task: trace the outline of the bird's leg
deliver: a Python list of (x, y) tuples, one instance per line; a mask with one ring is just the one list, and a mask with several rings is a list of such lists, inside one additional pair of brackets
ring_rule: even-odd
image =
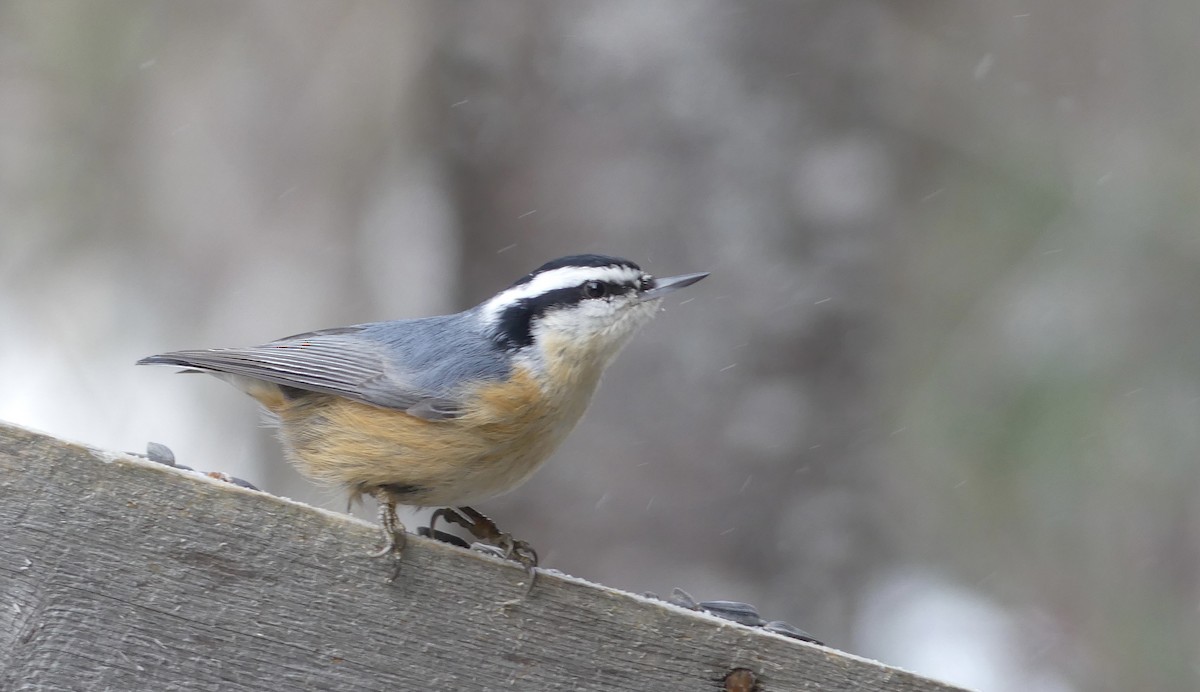
[(536, 567), (538, 563), (538, 556), (535, 550), (525, 541), (516, 539), (509, 533), (501, 532), (495, 522), (485, 515), (470, 507), (464, 507), (456, 508), (460, 516), (466, 516), (472, 524), (468, 527), (474, 537), (482, 541), (488, 541), (502, 550), (505, 558), (519, 562), (529, 567)]
[(440, 518), (465, 528), (479, 541), (497, 548), (501, 557), (518, 562), (524, 566), (530, 577), (527, 593), (532, 589), (538, 558), (537, 552), (527, 542), (515, 539), (511, 534), (500, 531), (494, 521), (471, 507), (464, 507), (454, 508), (441, 508), (434, 512), (430, 520), (429, 532), (433, 534), (436, 523)]
[(385, 543), (383, 547), (369, 555), (373, 557), (382, 557), (390, 555), (395, 562), (395, 570), (389, 581), (394, 581), (399, 573), (401, 556), (407, 541), (405, 526), (399, 521), (396, 512), (397, 503), (386, 490), (377, 490), (374, 495), (379, 504), (379, 519), (384, 536)]
[(418, 534), (425, 537), (429, 537), (442, 542), (447, 543), (469, 550), (472, 546), (463, 539), (456, 535), (436, 530), (436, 524), (439, 519), (443, 519), (455, 524), (466, 526), (464, 518), (459, 515), (451, 508), (441, 508), (434, 511), (430, 517), (429, 526), (418, 528)]
[(429, 531), (434, 533), (434, 527), (439, 518), (467, 529), (479, 541), (488, 543), (500, 549), (502, 557), (535, 567), (538, 563), (537, 553), (527, 542), (515, 539), (511, 534), (500, 531), (494, 521), (471, 507), (447, 508), (436, 510), (431, 517)]
[(433, 529), (433, 525), (436, 519), (431, 518), (430, 526), (422, 526), (417, 528), (417, 534), (423, 537), (433, 538), (438, 541), (466, 549), (470, 549), (471, 545), (464, 539), (456, 535)]

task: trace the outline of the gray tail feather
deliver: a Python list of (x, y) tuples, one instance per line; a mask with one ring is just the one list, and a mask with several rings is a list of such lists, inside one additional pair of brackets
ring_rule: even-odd
[(200, 373), (206, 370), (199, 368), (190, 360), (177, 354), (171, 354), (169, 353), (150, 356), (138, 360), (135, 365), (169, 365), (187, 368), (179, 373)]

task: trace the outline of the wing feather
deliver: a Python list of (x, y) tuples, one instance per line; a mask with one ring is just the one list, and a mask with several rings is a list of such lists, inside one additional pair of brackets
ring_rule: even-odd
[(416, 416), (432, 420), (441, 420), (459, 416), (459, 402), (422, 389), (414, 384), (414, 377), (397, 367), (383, 353), (384, 344), (357, 336), (347, 328), (296, 335), (256, 347), (176, 351), (143, 358), (138, 364), (163, 364), (254, 378), (298, 389), (332, 394), (387, 408), (404, 410)]

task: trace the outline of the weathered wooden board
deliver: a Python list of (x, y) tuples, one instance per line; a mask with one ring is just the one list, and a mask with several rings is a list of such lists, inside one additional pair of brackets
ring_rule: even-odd
[(379, 537), (370, 524), (125, 455), (98, 451), (14, 427), (0, 425), (0, 690), (262, 690), (307, 689), (366, 690), (721, 690), (723, 676), (736, 666), (754, 670), (764, 692), (791, 690), (950, 690), (945, 685), (838, 652), (551, 574), (541, 574), (532, 595), (522, 601), (524, 571), (500, 560), (413, 536), (397, 583), (387, 583), (388, 563), (366, 556)]

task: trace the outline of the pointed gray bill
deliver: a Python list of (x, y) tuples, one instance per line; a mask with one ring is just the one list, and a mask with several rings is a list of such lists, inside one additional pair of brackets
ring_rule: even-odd
[(642, 301), (657, 299), (662, 297), (667, 294), (695, 283), (708, 276), (708, 272), (695, 273), (655, 279), (653, 288), (643, 291), (640, 296)]

